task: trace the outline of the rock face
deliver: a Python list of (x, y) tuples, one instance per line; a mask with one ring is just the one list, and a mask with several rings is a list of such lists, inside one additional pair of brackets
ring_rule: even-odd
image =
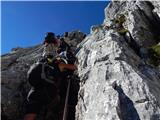
[[(68, 35), (72, 39), (73, 49), (78, 45), (76, 44), (80, 42), (77, 56), (79, 63), (78, 68), (78, 72), (80, 79), (80, 87), (76, 109), (76, 120), (160, 120), (160, 69), (150, 65), (133, 49), (137, 46), (130, 46), (124, 37), (116, 32), (114, 29), (105, 29), (105, 25), (111, 26), (113, 19), (117, 17), (120, 13), (127, 17), (123, 25), (132, 34), (130, 34), (139, 47), (150, 47), (160, 42), (160, 2), (156, 1), (134, 1), (130, 2), (120, 1), (110, 3), (105, 10), (105, 19), (103, 24), (99, 25), (95, 25), (91, 27), (91, 33), (81, 42), (81, 40), (79, 36), (83, 36), (82, 32), (72, 32)], [(2, 84), (1, 88), (2, 106), (2, 119), (11, 120), (21, 120), (24, 114), (22, 109), (25, 101), (25, 98), (30, 87), (26, 79), (26, 73), (28, 70), (30, 65), (35, 61), (41, 57), (43, 49), (43, 45), (38, 45), (30, 48), (20, 48), (20, 47), (13, 49), (11, 53), (2, 56)]]
[(10, 53), (2, 56), (1, 59), (1, 94), (2, 92), (1, 97), (2, 112), (2, 116), (4, 116), (8, 119), (15, 120), (19, 118), (24, 114), (22, 109), (24, 104), (27, 93), (29, 89), (29, 86), (26, 79), (27, 72), (31, 64), (32, 64), (41, 56), (40, 52), (44, 51), (41, 48), (43, 47), (40, 45), (37, 46), (24, 49), (23, 48), (19, 49), (15, 49)]
[[(30, 85), (28, 84), (27, 77), (27, 72), (32, 64), (42, 57), (43, 49), (43, 45), (38, 45), (32, 47), (24, 48), (16, 47), (18, 48), (13, 48), (11, 52), (7, 54), (1, 56), (1, 94), (1, 99), (2, 115), (2, 119), (7, 120), (22, 120), (24, 115), (24, 108), (26, 100), (27, 95), (30, 88)], [(69, 43), (70, 42), (74, 48), (77, 44), (81, 42), (81, 40), (84, 35), (85, 34), (79, 31), (72, 31), (74, 32), (69, 32), (68, 37), (70, 39)]]
[(115, 30), (111, 29), (107, 30), (101, 26), (107, 25), (111, 25), (112, 21), (117, 15), (121, 14), (125, 15), (126, 19), (124, 23), (124, 27), (130, 31), (131, 35), (138, 45), (144, 47), (149, 47), (156, 44), (160, 41), (159, 37), (160, 21), (159, 12), (160, 14), (160, 2), (156, 1), (152, 2), (146, 1), (139, 2), (139, 1), (128, 2), (124, 1), (123, 2), (117, 1), (109, 3), (105, 10), (105, 19), (103, 24), (98, 26), (98, 25), (92, 27), (91, 34), (87, 36), (83, 42), (82, 41), (83, 46), (77, 54), (78, 59), (79, 63), (78, 71), (80, 79), (80, 83), (79, 100), (76, 109), (76, 120), (160, 120), (160, 70), (149, 65), (144, 63), (144, 62), (129, 45), (125, 40), (123, 36), (118, 34)]

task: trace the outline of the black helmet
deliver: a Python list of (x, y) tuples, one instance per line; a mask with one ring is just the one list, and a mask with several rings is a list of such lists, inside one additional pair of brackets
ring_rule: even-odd
[(48, 43), (52, 43), (53, 41), (54, 39), (55, 41), (55, 34), (51, 32), (47, 32), (46, 34), (45, 41), (46, 39)]

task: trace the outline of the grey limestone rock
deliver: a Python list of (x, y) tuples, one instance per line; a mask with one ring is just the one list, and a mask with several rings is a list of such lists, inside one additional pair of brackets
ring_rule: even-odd
[[(92, 30), (90, 36), (89, 34), (83, 42), (83, 46), (77, 54), (78, 59), (79, 63), (78, 71), (80, 79), (79, 101), (76, 107), (76, 120), (159, 120), (160, 118), (160, 72), (158, 69), (144, 63), (140, 56), (135, 52), (133, 48), (129, 46), (125, 39), (114, 30), (110, 29), (106, 30), (100, 27), (98, 31)], [(103, 25), (110, 25), (113, 18), (120, 14), (124, 14), (127, 18), (124, 24), (125, 28), (129, 30), (134, 40), (140, 45), (144, 47), (150, 46), (156, 43), (158, 38), (156, 30), (160, 29), (152, 26), (156, 25), (160, 25), (159, 10), (159, 2), (157, 1), (151, 2), (153, 1), (113, 1), (106, 7), (105, 12), (105, 19)], [(98, 25), (91, 27), (97, 29)], [(144, 35), (140, 35), (141, 32)]]

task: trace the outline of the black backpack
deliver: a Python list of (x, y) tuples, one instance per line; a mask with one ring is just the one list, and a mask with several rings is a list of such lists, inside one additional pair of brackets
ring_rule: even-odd
[(58, 69), (56, 64), (51, 66), (52, 65), (50, 65), (46, 62), (39, 61), (35, 63), (30, 67), (30, 68), (27, 74), (27, 78), (31, 86), (36, 87), (41, 87), (47, 83), (56, 85), (57, 79), (59, 75), (60, 74), (59, 69)]

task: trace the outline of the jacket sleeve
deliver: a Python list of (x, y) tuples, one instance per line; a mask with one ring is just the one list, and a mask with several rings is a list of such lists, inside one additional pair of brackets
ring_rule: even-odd
[(61, 63), (60, 62), (59, 67), (62, 72), (64, 69), (73, 70), (73, 71), (77, 69), (77, 66), (73, 64), (67, 64)]

